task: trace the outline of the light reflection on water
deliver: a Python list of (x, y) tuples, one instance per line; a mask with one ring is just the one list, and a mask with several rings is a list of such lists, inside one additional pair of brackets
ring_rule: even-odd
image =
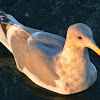
[(14, 58), (0, 58), (0, 100), (99, 100), (95, 98), (99, 98), (100, 97), (99, 95), (100, 91), (99, 87), (100, 89), (99, 82), (98, 83), (99, 79), (99, 77), (96, 82), (92, 87), (87, 90), (83, 92), (72, 95), (67, 96), (61, 95), (59, 95), (55, 93), (51, 92), (36, 85), (31, 81), (23, 74), (17, 70), (15, 63), (13, 59)]

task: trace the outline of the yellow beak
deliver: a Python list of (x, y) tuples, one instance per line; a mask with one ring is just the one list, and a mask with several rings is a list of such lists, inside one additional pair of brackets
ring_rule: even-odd
[(100, 56), (100, 48), (96, 45), (94, 45), (91, 49), (94, 51)]
[(91, 43), (90, 44), (88, 47), (90, 48), (100, 56), (100, 48), (96, 45), (94, 41)]

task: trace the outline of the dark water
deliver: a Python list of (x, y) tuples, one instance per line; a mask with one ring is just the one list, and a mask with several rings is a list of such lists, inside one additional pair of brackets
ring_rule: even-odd
[[(20, 22), (28, 26), (46, 31), (60, 35), (60, 36), (65, 37), (66, 35), (66, 29), (71, 25), (74, 23), (81, 22), (86, 24), (91, 27), (93, 31), (94, 39), (99, 47), (100, 47), (100, 1), (98, 0), (0, 0), (0, 9), (2, 9), (7, 13), (9, 13), (13, 15)], [(67, 96), (59, 95), (57, 94), (44, 89), (36, 85), (32, 82), (23, 74), (17, 70), (12, 54), (2, 45), (0, 43), (0, 100), (99, 100), (100, 96), (100, 57), (93, 52), (94, 51), (89, 50), (90, 54), (91, 60), (95, 65), (98, 71), (98, 76), (97, 80), (93, 86), (87, 90), (76, 94)]]

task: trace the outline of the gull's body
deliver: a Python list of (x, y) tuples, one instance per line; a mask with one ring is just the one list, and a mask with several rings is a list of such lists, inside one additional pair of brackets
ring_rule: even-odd
[(33, 82), (42, 87), (60, 94), (71, 94), (79, 92), (84, 90), (91, 86), (95, 81), (97, 76), (97, 72), (95, 67), (91, 61), (90, 62), (88, 51), (85, 47), (89, 47), (90, 48), (100, 55), (100, 51), (98, 47), (96, 46), (94, 41), (92, 37), (92, 33), (91, 29), (87, 26), (81, 23), (78, 23), (73, 25), (69, 27), (67, 34), (66, 40), (63, 38), (59, 36), (46, 32), (27, 27), (21, 24), (10, 15), (9, 16), (8, 14), (9, 18), (5, 15), (5, 13), (1, 11), (0, 14), (3, 19), (0, 25), (0, 41), (11, 51), (14, 56), (16, 62), (17, 68), (32, 80)]

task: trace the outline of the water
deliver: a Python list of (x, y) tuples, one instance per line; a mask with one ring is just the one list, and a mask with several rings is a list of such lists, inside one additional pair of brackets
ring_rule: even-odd
[[(12, 14), (17, 20), (25, 25), (46, 31), (54, 33), (60, 35), (64, 37), (66, 36), (66, 30), (68, 26), (73, 24), (74, 23), (81, 22), (86, 24), (90, 26), (92, 29), (94, 33), (94, 38), (98, 46), (100, 47), (100, 1), (98, 0), (40, 0), (0, 0), (0, 9), (2, 9), (8, 13)], [(82, 92), (72, 95), (66, 96), (57, 94), (49, 91), (38, 86), (31, 81), (23, 74), (17, 70), (12, 54), (3, 46), (0, 43), (0, 100), (99, 100), (100, 98), (100, 57), (96, 55), (93, 51), (89, 50), (92, 62), (93, 62), (97, 69), (98, 73), (98, 77), (96, 81), (93, 86), (86, 90)], [(28, 16), (26, 16), (26, 13), (28, 13)]]

